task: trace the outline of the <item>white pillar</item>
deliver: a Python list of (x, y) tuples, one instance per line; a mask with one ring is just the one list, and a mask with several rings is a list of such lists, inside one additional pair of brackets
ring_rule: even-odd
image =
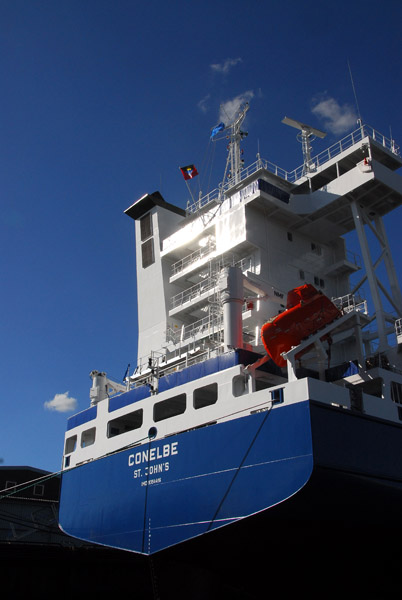
[(360, 209), (358, 203), (354, 200), (351, 204), (351, 208), (355, 226), (359, 241), (365, 267), (366, 273), (375, 310), (378, 331), (379, 343), (379, 352), (384, 351), (388, 346), (387, 336), (386, 332), (384, 312), (377, 284), (376, 276), (370, 253), (368, 241), (364, 229), (364, 211)]

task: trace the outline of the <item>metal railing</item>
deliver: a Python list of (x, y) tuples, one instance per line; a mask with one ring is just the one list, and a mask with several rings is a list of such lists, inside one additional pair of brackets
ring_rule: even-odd
[(353, 264), (357, 267), (361, 268), (362, 266), (362, 260), (360, 255), (347, 249), (346, 250), (346, 260)]
[(186, 346), (196, 339), (196, 338), (212, 336), (218, 333), (222, 330), (223, 326), (222, 316), (219, 311), (211, 311), (204, 317), (192, 323), (175, 330), (170, 327), (169, 326), (166, 332), (166, 342), (175, 346)]
[(172, 264), (172, 276), (176, 275), (184, 270), (192, 264), (203, 258), (214, 251), (216, 247), (215, 242), (211, 241), (205, 246), (201, 247), (195, 251), (176, 262)]
[(344, 314), (349, 313), (353, 311), (360, 312), (367, 315), (368, 314), (367, 301), (365, 300), (357, 299), (353, 294), (348, 294), (341, 297), (336, 298), (332, 298), (332, 301), (337, 308)]
[(203, 337), (214, 334), (221, 330), (223, 325), (221, 316), (212, 314), (205, 317), (191, 324), (184, 327), (181, 333), (180, 341), (183, 341), (195, 338), (199, 336)]
[(191, 301), (214, 288), (216, 285), (216, 277), (209, 277), (209, 278), (183, 291), (176, 295), (171, 298), (171, 309), (177, 308), (187, 302)]
[(206, 351), (196, 355), (192, 357), (188, 355), (181, 361), (176, 363), (170, 367), (163, 369), (163, 375), (167, 375), (173, 372), (180, 371), (187, 367), (203, 362), (211, 357), (211, 353), (217, 354), (221, 354), (225, 351), (222, 346), (217, 345), (213, 350), (209, 349)]
[[(324, 164), (366, 137), (370, 137), (387, 149), (399, 156), (399, 147), (395, 144), (394, 140), (388, 138), (370, 126), (366, 125), (361, 125), (360, 127), (345, 137), (311, 159), (311, 161), (315, 169)], [(304, 174), (304, 164), (288, 174), (288, 180), (294, 182), (301, 178)]]
[[(158, 361), (158, 376), (160, 377), (168, 375), (174, 372), (180, 371), (188, 367), (198, 363), (203, 362), (213, 356), (223, 354), (225, 351), (221, 344), (217, 343), (217, 344), (200, 353), (192, 356), (187, 353), (184, 359), (176, 361), (169, 365), (164, 363), (164, 358), (162, 355)], [(141, 360), (136, 370), (137, 378), (131, 382), (131, 389), (141, 386), (149, 382), (150, 374), (148, 367), (148, 357)]]
[[(171, 309), (176, 308), (199, 297), (203, 294), (216, 288), (220, 270), (226, 266), (236, 266), (244, 272), (248, 271), (255, 272), (255, 263), (252, 256), (245, 257), (237, 261), (232, 257), (223, 255), (216, 258), (216, 260), (211, 260), (209, 277), (195, 285), (180, 292), (171, 298), (170, 303)], [(193, 263), (187, 262), (186, 267)]]
[[(192, 203), (188, 203), (186, 209), (188, 214), (194, 214), (212, 202), (219, 204), (223, 199), (227, 191), (232, 188), (234, 184), (230, 181), (216, 188), (204, 196)], [(244, 180), (251, 175), (262, 169), (270, 172), (288, 181), (288, 174), (285, 170), (271, 162), (258, 157), (257, 161), (242, 169), (240, 173), (240, 181)]]
[[(314, 169), (321, 166), (341, 153), (366, 137), (370, 137), (397, 156), (400, 156), (400, 149), (393, 139), (388, 138), (367, 124), (360, 127), (311, 159), (311, 164), (314, 165)], [(293, 183), (302, 178), (305, 174), (305, 166), (304, 164), (289, 172), (269, 161), (262, 159), (258, 156), (257, 161), (242, 169), (240, 173), (240, 182), (249, 176), (261, 169), (263, 169), (278, 176), (287, 181)], [(233, 185), (230, 181), (218, 188), (213, 190), (208, 194), (199, 199), (193, 203), (187, 205), (187, 214), (197, 213), (200, 209), (214, 201), (218, 203), (222, 201), (225, 194)]]

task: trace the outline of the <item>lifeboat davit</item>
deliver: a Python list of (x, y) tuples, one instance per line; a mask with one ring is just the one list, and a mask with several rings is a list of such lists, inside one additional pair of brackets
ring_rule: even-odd
[(341, 316), (341, 313), (329, 298), (309, 284), (305, 284), (288, 292), (286, 310), (270, 321), (264, 324), (261, 330), (262, 340), (267, 353), (278, 366), (283, 367), (287, 364), (281, 355), (299, 344), (305, 339)]

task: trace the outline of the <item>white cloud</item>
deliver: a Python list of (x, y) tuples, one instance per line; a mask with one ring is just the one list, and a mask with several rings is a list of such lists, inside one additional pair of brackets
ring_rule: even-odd
[(210, 66), (213, 71), (220, 73), (227, 74), (231, 68), (235, 66), (239, 63), (242, 62), (242, 58), (238, 58), (232, 59), (233, 58), (229, 58), (222, 62), (223, 63), (219, 63), (211, 64)]
[(325, 127), (331, 132), (335, 134), (341, 134), (345, 133), (356, 126), (357, 120), (357, 116), (353, 107), (347, 104), (340, 105), (334, 98), (328, 98), (318, 102), (312, 109), (312, 113), (314, 114), (324, 121)]
[(44, 403), (44, 407), (49, 410), (60, 412), (67, 412), (75, 410), (77, 406), (77, 400), (74, 398), (69, 396), (69, 392), (64, 392), (66, 393), (56, 394), (53, 399)]
[(210, 94), (207, 95), (199, 101), (197, 105), (200, 110), (205, 113), (206, 111), (207, 113), (208, 108), (207, 104), (209, 99), (210, 99)]
[(222, 105), (221, 103), (219, 120), (227, 124), (233, 119), (240, 108), (245, 102), (249, 102), (254, 96), (254, 91), (248, 90), (232, 99), (225, 102)]

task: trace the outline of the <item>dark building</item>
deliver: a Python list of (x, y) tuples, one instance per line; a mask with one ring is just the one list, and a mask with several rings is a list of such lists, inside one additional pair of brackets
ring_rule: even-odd
[(126, 588), (129, 577), (136, 577), (140, 597), (152, 597), (151, 582), (148, 564), (137, 560), (134, 564), (132, 554), (108, 549), (83, 542), (65, 535), (58, 527), (58, 514), (60, 483), (60, 475), (27, 466), (11, 467), (1, 466), (0, 471), (0, 560), (2, 576), (2, 592), (6, 592), (27, 594), (35, 592), (46, 598), (48, 593), (53, 593), (62, 598), (71, 596), (72, 592), (123, 592)]
[(18, 467), (0, 467), (0, 495), (1, 499), (0, 512), (0, 544), (44, 544), (48, 546), (55, 545), (74, 545), (73, 540), (61, 532), (58, 526), (58, 505), (60, 486), (60, 477), (39, 469), (26, 466)]

